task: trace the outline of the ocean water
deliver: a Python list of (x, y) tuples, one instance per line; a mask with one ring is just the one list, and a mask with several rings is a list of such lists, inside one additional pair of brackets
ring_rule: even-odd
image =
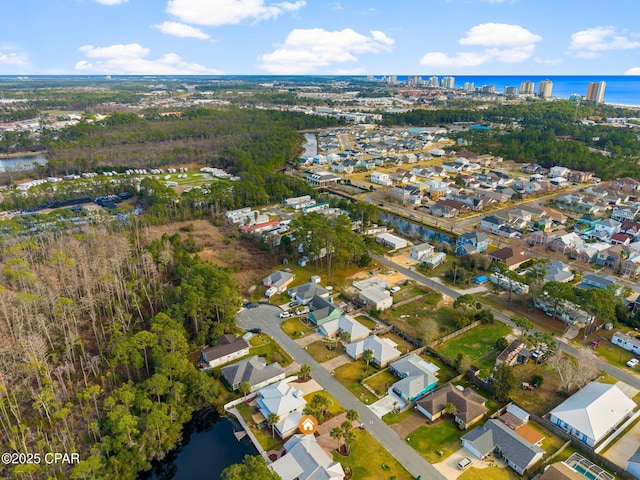
[[(568, 99), (573, 93), (586, 96), (589, 83), (602, 81), (606, 82), (604, 98), (604, 103), (613, 104), (640, 106), (640, 76), (601, 76), (595, 75), (581, 76), (462, 76), (450, 75), (455, 78), (455, 88), (462, 88), (465, 82), (473, 82), (476, 88), (485, 85), (495, 85), (497, 93), (503, 93), (505, 86), (516, 86), (519, 90), (521, 82), (529, 80), (535, 83), (534, 92), (537, 92), (540, 81), (547, 79), (553, 81), (552, 97), (557, 98)], [(398, 81), (406, 81), (407, 76), (398, 76)], [(439, 75), (439, 80), (448, 75)], [(423, 76), (423, 79), (428, 80), (429, 76)]]

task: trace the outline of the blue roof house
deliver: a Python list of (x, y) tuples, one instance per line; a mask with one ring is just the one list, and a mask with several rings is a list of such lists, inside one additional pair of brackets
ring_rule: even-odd
[(489, 239), (488, 235), (482, 232), (473, 231), (459, 236), (456, 245), (456, 255), (461, 255), (484, 252), (488, 247), (489, 243)]

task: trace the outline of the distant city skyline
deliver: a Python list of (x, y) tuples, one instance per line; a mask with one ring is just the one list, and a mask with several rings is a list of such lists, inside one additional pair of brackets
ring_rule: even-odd
[(468, 0), (404, 0), (400, 3), (384, 1), (238, 0), (163, 0), (156, 2), (140, 0), (24, 0), (3, 5), (4, 24), (0, 36), (0, 75), (109, 74), (173, 75), (199, 74), (266, 75), (449, 75), (640, 75), (640, 28), (635, 21), (640, 13), (640, 4), (635, 0), (619, 0), (608, 8), (588, 8), (582, 1)]

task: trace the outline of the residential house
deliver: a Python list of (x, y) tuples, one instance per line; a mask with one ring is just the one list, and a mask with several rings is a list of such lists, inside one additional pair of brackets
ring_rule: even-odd
[(610, 248), (610, 244), (603, 242), (597, 242), (593, 243), (584, 243), (577, 246), (570, 254), (570, 258), (578, 259), (586, 263), (590, 263), (595, 262), (597, 255), (601, 252)]
[(560, 166), (553, 166), (555, 167), (551, 167), (549, 171), (548, 176), (552, 178), (557, 177), (568, 177), (570, 173), (570, 169), (566, 167)]
[(263, 286), (270, 288), (274, 288), (276, 293), (282, 293), (286, 290), (288, 286), (295, 278), (295, 274), (278, 270), (276, 270), (269, 275), (263, 279)]
[(451, 186), (450, 182), (435, 179), (427, 182), (426, 187), (426, 191), (428, 195), (431, 199), (437, 199), (445, 195), (451, 191)]
[(640, 215), (640, 208), (636, 205), (615, 205), (612, 211), (611, 218), (620, 222), (630, 221), (634, 221), (636, 217)]
[(640, 235), (640, 222), (632, 221), (624, 221), (621, 225), (620, 229), (620, 233), (631, 235), (634, 239), (634, 242)]
[(316, 297), (320, 297), (325, 299), (329, 299), (329, 291), (318, 284), (313, 282), (309, 282), (292, 288), (288, 290), (288, 294), (291, 299), (299, 302), (303, 305), (307, 305)]
[(315, 295), (308, 304), (311, 310), (308, 316), (309, 320), (317, 326), (337, 318), (341, 316), (343, 312), (330, 301), (322, 297)]
[(473, 231), (459, 236), (456, 245), (456, 255), (461, 255), (475, 253), (481, 253), (485, 251), (489, 244), (489, 238), (484, 232), (477, 232)]
[(530, 195), (528, 194), (533, 194), (539, 192), (543, 189), (542, 185), (538, 182), (537, 182), (527, 181), (529, 182), (524, 182), (523, 187), (524, 193)]
[(593, 447), (631, 415), (637, 404), (630, 399), (615, 384), (604, 384), (596, 382), (591, 382), (559, 405), (550, 412), (550, 421), (557, 426), (589, 446)]
[(315, 172), (309, 172), (305, 173), (305, 180), (311, 185), (315, 187), (321, 187), (334, 184), (341, 180), (341, 177), (326, 171), (317, 171)]
[(414, 186), (404, 185), (406, 186), (394, 186), (389, 192), (390, 197), (394, 200), (402, 204), (420, 205), (422, 199), (423, 193), (418, 187)]
[(569, 265), (557, 260), (553, 260), (548, 264), (544, 265), (545, 271), (546, 273), (544, 279), (545, 282), (554, 281), (563, 283), (567, 283), (574, 279), (575, 275), (571, 271)]
[(383, 233), (376, 236), (376, 242), (389, 247), (394, 250), (404, 248), (408, 245), (407, 241), (394, 235), (387, 233)]
[(299, 422), (302, 417), (304, 409), (307, 403), (304, 397), (304, 393), (285, 381), (281, 381), (260, 389), (256, 404), (259, 411), (266, 421), (273, 412), (279, 417), (279, 421), (275, 425), (275, 431), (281, 439), (287, 438), (297, 430)]
[(622, 289), (617, 279), (611, 275), (600, 275), (593, 273), (588, 273), (583, 276), (580, 283), (576, 287), (586, 289), (596, 288), (605, 290), (610, 289), (617, 295), (619, 295)]
[(225, 334), (218, 339), (215, 346), (204, 349), (201, 354), (203, 362), (207, 363), (210, 368), (214, 368), (249, 354), (249, 344), (243, 339), (230, 334)]
[(321, 333), (328, 338), (337, 338), (344, 332), (349, 333), (349, 343), (357, 341), (370, 335), (370, 330), (357, 321), (352, 317), (348, 315), (341, 315), (340, 317), (326, 322), (320, 326), (319, 331)]
[(291, 197), (284, 200), (283, 204), (288, 207), (295, 208), (299, 205), (304, 204), (309, 204), (307, 203), (313, 201), (310, 195), (305, 195), (303, 196), (295, 197)]
[(432, 255), (434, 256), (428, 257), (426, 258), (422, 261), (423, 265), (433, 268), (434, 268), (445, 262), (446, 262), (446, 254), (443, 252), (439, 252)]
[(359, 360), (367, 349), (373, 351), (373, 358), (372, 363), (382, 368), (386, 367), (389, 363), (400, 357), (402, 353), (397, 349), (397, 345), (391, 340), (387, 338), (381, 338), (374, 334), (363, 339), (351, 343), (346, 346), (346, 353), (355, 360)]
[(599, 480), (616, 480), (615, 476), (610, 474), (579, 454), (574, 452), (567, 460), (561, 462), (557, 462), (545, 467), (544, 472), (535, 478), (538, 480), (588, 480), (595, 477)]
[[(595, 263), (596, 265), (617, 270), (621, 267), (623, 261), (629, 256), (630, 250), (627, 246), (620, 244), (613, 244), (608, 248), (600, 252), (596, 255)], [(627, 245), (630, 243), (627, 238)], [(617, 235), (626, 235), (624, 234), (614, 234)]]
[(603, 240), (609, 239), (611, 236), (620, 231), (621, 222), (611, 219), (606, 219), (596, 224), (593, 231), (589, 233), (589, 236), (597, 238)]
[(353, 173), (354, 169), (354, 165), (350, 163), (346, 163), (348, 162), (346, 161), (342, 162), (335, 162), (331, 163), (329, 167), (331, 171), (338, 173), (344, 173), (349, 174)]
[(631, 352), (635, 354), (640, 354), (640, 338), (621, 332), (615, 332), (612, 336), (611, 343)]
[(334, 461), (324, 450), (318, 443), (314, 435), (298, 434), (294, 434), (284, 445), (284, 449), (285, 453), (268, 466), (283, 480), (343, 480), (345, 476), (344, 471), (340, 463)]
[(421, 261), (425, 258), (433, 256), (434, 251), (434, 247), (428, 243), (423, 243), (418, 245), (413, 246), (410, 250), (410, 259), (417, 261)]
[(593, 178), (593, 172), (585, 172), (583, 171), (571, 170), (568, 176), (568, 180), (572, 182), (585, 183), (591, 182)]
[(555, 238), (550, 244), (551, 250), (555, 251), (559, 251), (563, 253), (568, 253), (580, 246), (584, 244), (583, 240), (580, 236), (573, 232)]
[(385, 186), (390, 186), (394, 183), (393, 182), (389, 174), (387, 173), (381, 172), (377, 172), (373, 171), (371, 175), (370, 179), (372, 183), (374, 183)]
[(629, 257), (622, 261), (620, 269), (620, 274), (627, 275), (633, 278), (640, 276), (640, 252), (634, 251), (635, 252), (630, 252)]
[(519, 340), (514, 340), (496, 357), (495, 366), (496, 367), (503, 363), (511, 367), (528, 359), (529, 353), (526, 348), (525, 343)]
[(407, 403), (411, 403), (437, 387), (437, 373), (440, 369), (436, 365), (427, 362), (419, 356), (415, 354), (410, 354), (398, 360), (389, 365), (390, 371), (400, 378), (401, 380), (395, 383), (392, 388), (394, 393), (401, 397)]
[(390, 308), (393, 304), (393, 298), (388, 290), (373, 286), (365, 289), (359, 292), (359, 300), (365, 305), (380, 311)]
[(393, 183), (406, 184), (410, 182), (414, 182), (416, 180), (416, 176), (410, 171), (403, 169), (397, 169), (391, 176)]
[(429, 207), (431, 215), (436, 216), (444, 218), (452, 218), (457, 217), (461, 213), (465, 213), (469, 211), (469, 207), (462, 203), (454, 200), (446, 199), (439, 199)]
[(279, 364), (275, 362), (268, 365), (263, 357), (253, 356), (222, 368), (221, 373), (222, 377), (233, 390), (237, 390), (242, 382), (248, 382), (251, 386), (251, 390), (254, 391), (272, 383), (285, 378), (285, 371)]
[(509, 247), (505, 247), (488, 254), (489, 259), (493, 262), (504, 262), (510, 270), (515, 270), (522, 264), (530, 259), (521, 249)]
[(416, 409), (432, 421), (436, 420), (444, 414), (447, 404), (452, 404), (457, 408), (453, 415), (455, 423), (459, 425), (461, 429), (466, 429), (484, 418), (484, 416), (489, 410), (485, 406), (486, 399), (477, 393), (470, 387), (462, 390), (451, 384), (449, 383), (429, 393), (417, 402)]
[(479, 459), (483, 459), (491, 453), (498, 452), (508, 466), (521, 475), (528, 469), (541, 460), (545, 452), (542, 448), (531, 444), (520, 435), (500, 421), (495, 419), (489, 419), (484, 426), (478, 427), (462, 436), (462, 446), (468, 450)]
[(616, 187), (625, 191), (636, 191), (640, 190), (640, 181), (634, 179), (632, 178), (627, 177), (621, 178), (616, 180), (615, 183)]
[(614, 245), (621, 245), (626, 246), (633, 242), (635, 238), (631, 235), (626, 233), (617, 233), (613, 235), (612, 235), (610, 239), (609, 238), (611, 244)]
[(499, 191), (476, 190), (475, 194), (476, 198), (485, 201), (485, 206), (497, 204), (501, 204), (505, 203), (508, 199), (507, 195)]
[(423, 167), (412, 167), (412, 172), (415, 176), (419, 178), (428, 179), (434, 176), (434, 174), (430, 169)]
[(501, 227), (507, 226), (508, 220), (505, 218), (495, 215), (489, 215), (482, 218), (478, 227), (483, 230), (488, 231), (494, 234), (498, 234)]

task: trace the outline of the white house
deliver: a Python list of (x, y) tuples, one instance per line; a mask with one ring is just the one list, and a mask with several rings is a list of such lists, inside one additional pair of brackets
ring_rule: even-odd
[(616, 385), (591, 382), (551, 411), (550, 416), (551, 422), (589, 446), (593, 447), (627, 418), (628, 418), (636, 407), (635, 403), (622, 392)]
[(274, 288), (276, 293), (281, 293), (285, 291), (287, 287), (295, 278), (295, 274), (290, 273), (276, 270), (263, 279), (263, 286), (270, 288)]
[(234, 360), (245, 356), (249, 354), (249, 344), (243, 339), (230, 334), (225, 334), (217, 340), (216, 346), (210, 347), (203, 350), (202, 355), (202, 360), (208, 364), (211, 369)]
[(413, 260), (420, 261), (427, 257), (433, 256), (434, 251), (434, 247), (428, 243), (423, 243), (418, 245), (411, 247), (410, 252), (410, 258)]
[(389, 247), (393, 249), (399, 249), (404, 248), (408, 245), (407, 241), (394, 235), (387, 233), (382, 233), (376, 236), (376, 242)]
[(318, 443), (314, 435), (296, 434), (289, 439), (284, 446), (285, 453), (268, 467), (277, 473), (282, 480), (343, 480), (345, 475), (344, 471), (340, 463), (334, 461), (323, 449)]
[(374, 183), (385, 186), (390, 186), (394, 183), (393, 182), (389, 174), (387, 173), (379, 172), (375, 172), (375, 171), (371, 173), (371, 177), (370, 179), (372, 183)]
[(611, 341), (612, 343), (621, 347), (636, 354), (640, 354), (640, 338), (634, 337), (631, 336), (622, 332), (615, 332), (612, 336)]
[(349, 341), (353, 342), (366, 337), (370, 334), (370, 330), (357, 321), (352, 317), (348, 315), (343, 315), (321, 325), (319, 329), (320, 333), (329, 338), (335, 338), (343, 332), (349, 333), (350, 337)]
[(550, 168), (548, 176), (551, 178), (560, 177), (568, 177), (570, 170), (569, 168), (561, 166), (555, 166)]
[(307, 403), (301, 390), (295, 388), (285, 381), (281, 381), (261, 389), (256, 403), (261, 414), (267, 419), (271, 413), (277, 414), (280, 419), (275, 426), (275, 431), (281, 438), (285, 438), (294, 433), (303, 414), (303, 411)]
[(374, 353), (372, 362), (381, 367), (384, 367), (401, 356), (401, 352), (397, 348), (396, 344), (388, 338), (381, 338), (375, 335), (372, 335), (358, 341), (351, 343), (346, 346), (346, 353), (355, 360), (360, 359), (366, 350), (370, 350)]
[(375, 287), (370, 287), (359, 292), (359, 298), (363, 303), (376, 309), (379, 311), (390, 308), (393, 304), (393, 298), (388, 290)]

